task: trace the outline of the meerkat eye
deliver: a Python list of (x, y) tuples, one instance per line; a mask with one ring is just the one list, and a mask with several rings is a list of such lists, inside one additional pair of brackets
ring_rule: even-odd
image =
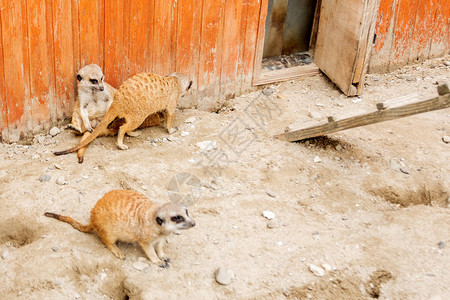
[(96, 79), (90, 79), (91, 83), (94, 84), (98, 84), (98, 80)]
[(178, 215), (173, 217), (170, 219), (174, 222), (179, 223), (184, 221), (184, 218), (182, 216)]

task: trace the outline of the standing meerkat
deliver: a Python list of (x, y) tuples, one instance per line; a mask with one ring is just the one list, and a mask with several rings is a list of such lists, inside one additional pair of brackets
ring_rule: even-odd
[(114, 97), (113, 103), (100, 123), (95, 129), (90, 136), (76, 146), (67, 150), (53, 153), (56, 155), (68, 154), (86, 146), (95, 139), (98, 135), (102, 134), (115, 119), (124, 120), (118, 131), (117, 146), (123, 150), (130, 148), (122, 143), (125, 134), (132, 131), (140, 126), (147, 117), (155, 113), (162, 111), (166, 111), (166, 125), (169, 133), (173, 132), (172, 128), (175, 110), (179, 98), (190, 89), (192, 82), (185, 75), (178, 73), (173, 73), (165, 77), (152, 73), (140, 73), (126, 80), (120, 87)]
[(72, 123), (67, 127), (81, 134), (87, 131), (92, 132), (94, 127), (99, 123), (110, 107), (113, 101), (114, 96), (117, 91), (116, 89), (104, 81), (104, 75), (100, 67), (95, 64), (90, 64), (81, 68), (77, 73), (77, 95), (72, 116)]
[(153, 263), (160, 263), (165, 262), (166, 266), (169, 260), (164, 253), (163, 246), (166, 239), (171, 233), (179, 233), (180, 230), (188, 229), (195, 226), (195, 222), (189, 217), (187, 209), (172, 202), (160, 205), (152, 201), (143, 195), (137, 192), (129, 190), (114, 190), (107, 193), (99, 200), (91, 211), (90, 221), (87, 225), (83, 225), (70, 217), (48, 212), (43, 215), (68, 223), (77, 230), (88, 233), (96, 232), (99, 237), (109, 250), (119, 259), (124, 259), (124, 255), (115, 243), (120, 240), (120, 241), (133, 243), (136, 242), (141, 246), (149, 260)]

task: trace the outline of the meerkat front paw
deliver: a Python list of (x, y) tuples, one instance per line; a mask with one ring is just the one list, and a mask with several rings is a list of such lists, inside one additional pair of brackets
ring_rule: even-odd
[(122, 150), (126, 150), (129, 149), (129, 146), (127, 146), (123, 144), (117, 144), (118, 148)]

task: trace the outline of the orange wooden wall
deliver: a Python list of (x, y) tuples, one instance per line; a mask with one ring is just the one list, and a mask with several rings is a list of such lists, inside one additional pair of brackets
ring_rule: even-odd
[[(247, 90), (251, 85), (259, 18), (262, 0), (37, 0), (0, 0), (0, 135), (2, 140), (15, 141), (22, 135), (45, 129), (51, 124), (70, 116), (75, 90), (75, 73), (81, 66), (91, 63), (99, 64), (105, 73), (106, 81), (117, 87), (127, 78), (139, 72), (150, 71), (165, 74), (175, 71), (187, 73), (194, 81), (194, 91), (201, 109), (214, 109), (220, 101)], [(449, 18), (450, 0), (381, 0), (377, 28), (378, 36), (371, 61), (371, 69), (379, 68), (383, 71), (420, 59), (441, 55), (449, 52)]]
[(450, 0), (380, 0), (380, 4), (378, 14), (378, 19), (376, 27), (377, 38), (370, 62), (370, 72), (386, 72), (397, 68), (404, 65), (409, 64), (430, 58), (437, 57), (450, 53)]
[(43, 0), (0, 0), (0, 134), (4, 140), (15, 141), (21, 135), (47, 128), (51, 124), (70, 116), (75, 90), (75, 73), (84, 64), (95, 63), (102, 67), (107, 82), (117, 87), (127, 78), (139, 72), (150, 71), (164, 75), (176, 71), (189, 74), (194, 81), (194, 93), (200, 98), (198, 105), (204, 109), (214, 109), (218, 99), (224, 99), (249, 88), (251, 82), (261, 0), (100, 0), (63, 0), (59, 1)]

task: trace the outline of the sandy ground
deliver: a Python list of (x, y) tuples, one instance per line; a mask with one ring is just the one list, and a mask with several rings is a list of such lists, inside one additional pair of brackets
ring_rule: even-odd
[[(274, 93), (266, 97), (260, 90), (229, 101), (218, 114), (192, 110), (177, 111), (175, 121), (178, 131), (169, 136), (163, 127), (145, 128), (139, 138), (125, 138), (130, 150), (118, 150), (112, 137), (100, 138), (88, 147), (84, 164), (78, 164), (75, 154), (57, 157), (51, 153), (75, 145), (79, 139), (67, 130), (55, 136), (38, 135), (30, 145), (0, 144), (0, 299), (7, 299), (213, 299), (450, 299), (450, 212), (449, 208), (450, 146), (442, 138), (450, 134), (450, 110), (446, 109), (335, 133), (326, 137), (295, 143), (287, 142), (272, 138), (290, 124), (310, 120), (310, 115), (321, 117), (357, 109), (371, 109), (379, 102), (414, 92), (424, 99), (436, 96), (437, 81), (450, 81), (450, 67), (443, 65), (447, 57), (403, 68), (391, 74), (367, 76), (364, 96), (357, 98), (347, 98), (323, 75), (273, 85)], [(165, 249), (172, 262), (167, 270), (149, 263), (138, 245), (119, 243), (127, 258), (122, 261), (115, 258), (96, 236), (79, 232), (67, 224), (42, 216), (46, 210), (72, 216), (83, 223), (88, 221), (90, 209), (103, 194), (114, 189), (134, 189), (161, 203), (172, 199), (187, 204), (197, 226), (169, 239)], [(232, 272), (232, 282), (228, 285), (217, 284), (214, 273), (221, 266)], [(262, 215), (263, 211), (273, 212), (276, 221), (270, 221)], [(312, 264), (319, 268), (315, 275), (311, 270)]]

